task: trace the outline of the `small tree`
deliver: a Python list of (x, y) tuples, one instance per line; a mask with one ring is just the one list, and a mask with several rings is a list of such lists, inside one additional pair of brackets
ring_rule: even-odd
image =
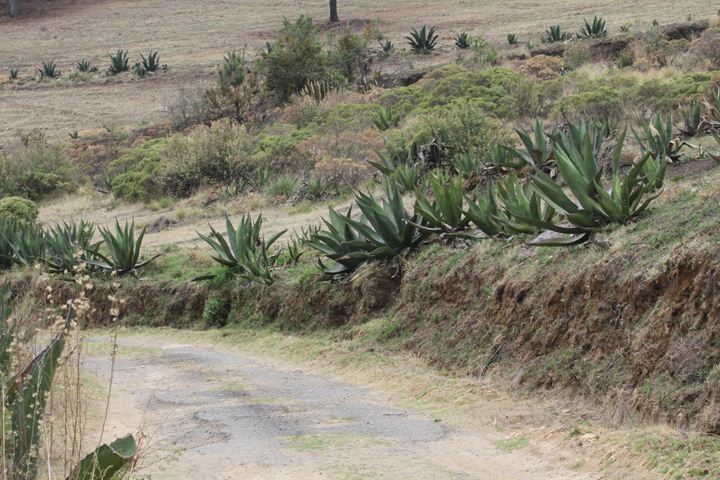
[(329, 5), (330, 3), (330, 22), (334, 23), (339, 22), (339, 18), (337, 10), (337, 0), (330, 0)]

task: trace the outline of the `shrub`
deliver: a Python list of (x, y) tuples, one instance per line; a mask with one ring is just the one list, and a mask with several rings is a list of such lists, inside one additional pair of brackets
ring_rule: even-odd
[(490, 65), (495, 65), (499, 63), (499, 54), (493, 45), (489, 44), (483, 37), (479, 36), (472, 39), (470, 43), (470, 48), (472, 49), (473, 55), (471, 62), (479, 66)]
[(330, 76), (326, 68), (327, 60), (318, 37), (318, 31), (311, 17), (300, 16), (294, 23), (285, 19), (282, 29), (273, 46), (272, 50), (259, 60), (259, 64), (264, 76), (267, 90), (282, 102), (287, 102), (293, 94), (298, 93), (311, 81), (324, 79)]
[(39, 210), (35, 202), (22, 197), (7, 197), (0, 199), (0, 220), (16, 222), (22, 224), (33, 224), (36, 222), (39, 212)]
[(298, 178), (287, 175), (282, 175), (277, 178), (268, 184), (266, 188), (266, 193), (273, 197), (277, 197), (290, 198), (297, 189), (298, 185)]
[(536, 55), (526, 60), (521, 67), (521, 72), (525, 75), (530, 75), (542, 80), (552, 79), (560, 76), (564, 66), (564, 62), (560, 58), (544, 55)]
[(412, 50), (417, 53), (428, 54), (434, 49), (437, 43), (438, 37), (434, 26), (429, 29), (424, 25), (418, 30), (414, 28), (406, 38)]
[(230, 309), (231, 305), (228, 299), (222, 296), (215, 296), (207, 299), (205, 303), (202, 316), (205, 326), (217, 328), (226, 326), (228, 322), (228, 317), (230, 313)]
[(108, 165), (108, 176), (110, 180), (111, 190), (116, 197), (135, 202), (140, 201), (147, 201), (155, 196), (159, 196), (162, 192), (159, 181), (158, 174), (160, 170), (162, 161), (162, 154), (167, 144), (167, 139), (156, 139), (146, 141), (133, 148), (126, 149), (121, 156)]
[(316, 163), (311, 173), (312, 177), (322, 181), (325, 189), (333, 189), (337, 195), (344, 188), (355, 188), (359, 186), (362, 181), (370, 177), (371, 171), (371, 167), (367, 162), (354, 160), (349, 158), (332, 158), (328, 157), (320, 160)]
[(162, 169), (158, 170), (158, 182), (163, 193), (182, 198), (190, 195), (204, 182), (212, 185), (238, 182), (242, 178), (252, 175), (258, 165), (250, 156), (251, 144), (250, 137), (243, 127), (228, 121), (220, 121), (213, 123), (210, 127), (198, 126), (188, 135), (173, 135), (168, 140), (164, 155), (165, 161)]
[(518, 113), (517, 101), (514, 97), (514, 91), (521, 79), (520, 74), (508, 69), (495, 67), (477, 71), (459, 67), (453, 67), (443, 77), (423, 85), (427, 92), (424, 98), (420, 99), (419, 107), (423, 109), (438, 106), (447, 106), (453, 104), (464, 104), (481, 109), (487, 114), (495, 117), (511, 119), (517, 117)]
[(192, 125), (195, 125), (203, 121), (205, 113), (204, 110), (204, 90), (200, 88), (193, 88), (185, 86), (180, 86), (174, 97), (166, 101), (163, 106), (163, 111), (169, 115), (172, 126), (174, 130), (182, 130)]
[(365, 38), (355, 34), (348, 30), (339, 38), (334, 47), (329, 54), (329, 62), (332, 68), (341, 73), (348, 81), (361, 80), (367, 74), (369, 70), (367, 66), (369, 49)]
[(79, 181), (77, 168), (58, 146), (43, 142), (30, 142), (25, 146), (4, 156), (0, 152), (0, 194), (8, 196), (20, 196), (35, 200), (54, 194), (72, 192), (77, 188)]

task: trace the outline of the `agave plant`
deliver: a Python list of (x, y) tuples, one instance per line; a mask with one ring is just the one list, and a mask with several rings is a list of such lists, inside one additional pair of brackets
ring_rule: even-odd
[(18, 79), (19, 71), (19, 69), (17, 68), (11, 68), (9, 74), (9, 80), (13, 81)]
[(490, 182), (485, 193), (480, 195), (476, 194), (471, 197), (466, 197), (467, 210), (464, 213), (470, 220), (473, 225), (489, 237), (493, 237), (497, 236), (504, 237), (509, 235), (504, 226), (498, 219), (500, 214), (497, 202), (497, 196), (494, 185)]
[(13, 243), (21, 227), (16, 222), (1, 218), (0, 219), (0, 269), (8, 269), (15, 263), (14, 256)]
[(61, 73), (59, 69), (55, 65), (54, 61), (50, 61), (48, 62), (44, 62), (38, 70), (38, 74), (39, 74), (41, 78), (55, 78), (59, 77)]
[(525, 164), (543, 169), (547, 169), (553, 163), (553, 154), (551, 138), (545, 132), (543, 122), (539, 119), (535, 121), (532, 133), (521, 128), (515, 129), (525, 149), (521, 150), (510, 146), (501, 146), (510, 154)]
[(594, 16), (592, 23), (590, 23), (584, 18), (584, 27), (582, 27), (578, 36), (582, 38), (599, 38), (607, 36), (606, 21), (601, 17)]
[(373, 117), (373, 122), (376, 128), (381, 131), (385, 131), (389, 129), (397, 126), (400, 120), (400, 115), (396, 113), (391, 105), (386, 107), (379, 106)]
[(528, 223), (525, 219), (529, 218), (536, 219), (542, 222), (551, 222), (555, 214), (554, 208), (540, 197), (531, 186), (523, 186), (514, 172), (512, 172), (498, 183), (497, 192), (497, 199), (499, 206), (495, 220), (503, 226), (503, 231), (509, 234), (536, 234), (539, 230), (537, 224)]
[(425, 220), (426, 225), (418, 227), (428, 232), (450, 234), (464, 231), (471, 221), (465, 213), (464, 205), (463, 182), (459, 177), (455, 180), (443, 181), (444, 179), (436, 175), (429, 178), (429, 184), (435, 198), (432, 202), (421, 192), (416, 192), (415, 212)]
[(659, 158), (666, 157), (672, 161), (678, 160), (682, 148), (689, 145), (680, 139), (673, 136), (673, 119), (671, 113), (666, 121), (660, 113), (656, 113), (649, 121), (643, 121), (640, 126), (640, 131), (633, 129), (633, 134), (636, 140), (639, 144), (643, 152), (650, 152), (654, 158)]
[(509, 45), (517, 45), (519, 42), (519, 40), (516, 34), (512, 33), (508, 33), (506, 38)]
[(351, 218), (351, 214), (342, 215), (331, 209), (329, 221), (324, 220), (327, 230), (319, 231), (306, 245), (318, 250), (335, 263), (327, 266), (320, 260), (319, 265), (325, 274), (332, 276), (345, 275), (352, 272), (366, 262), (391, 259), (402, 255), (419, 246), (426, 234), (421, 227), (425, 226), (424, 220), (417, 214), (411, 215), (405, 210), (400, 192), (396, 185), (389, 181), (385, 188), (386, 198), (379, 202), (371, 196), (356, 192), (355, 201), (363, 215), (357, 220)]
[(45, 260), (49, 272), (54, 274), (71, 273), (81, 264), (96, 259), (101, 242), (92, 243), (96, 227), (91, 223), (82, 221), (78, 224), (74, 222), (70, 223), (57, 224), (46, 231), (46, 239), (47, 249)]
[(382, 173), (387, 176), (392, 175), (399, 165), (410, 164), (415, 164), (418, 157), (419, 147), (417, 143), (413, 142), (409, 144), (403, 140), (400, 145), (390, 148), (389, 144), (384, 150), (376, 152), (380, 161), (375, 161), (369, 160), (368, 163), (376, 168)]
[(560, 25), (555, 25), (549, 27), (545, 32), (542, 38), (542, 43), (552, 43), (564, 41), (569, 40), (572, 36), (566, 32), (562, 32)]
[(95, 66), (94, 68), (89, 61), (85, 59), (81, 59), (83, 60), (78, 61), (76, 65), (76, 67), (77, 71), (83, 73), (95, 72), (98, 70)]
[(394, 46), (393, 42), (388, 39), (386, 39), (378, 42), (382, 52), (385, 56), (389, 55), (394, 50)]
[(689, 137), (693, 137), (699, 134), (702, 121), (702, 116), (699, 102), (696, 98), (692, 98), (690, 104), (684, 112), (684, 125), (680, 132)]
[(308, 180), (306, 194), (305, 196), (308, 200), (315, 201), (322, 199), (325, 196), (328, 189), (328, 184), (321, 178), (312, 178)]
[(470, 178), (476, 174), (479, 171), (482, 164), (477, 156), (466, 152), (464, 152), (455, 156), (453, 160), (453, 167), (458, 174), (465, 178)]
[(140, 56), (143, 69), (147, 72), (154, 72), (160, 69), (161, 65), (159, 61), (159, 52), (151, 50), (148, 54), (147, 57), (141, 54)]
[(588, 146), (587, 139), (590, 139), (590, 145), (595, 156), (599, 158), (605, 142), (611, 137), (612, 130), (608, 122), (595, 119), (587, 119), (583, 117), (577, 124), (570, 122), (566, 123), (567, 131), (554, 133), (551, 137), (554, 145), (559, 144), (565, 147), (566, 151), (572, 148), (579, 150)]
[(412, 50), (417, 53), (430, 53), (436, 46), (438, 38), (436, 31), (436, 27), (432, 27), (428, 29), (426, 25), (423, 25), (420, 30), (412, 29), (409, 36), (406, 37)]
[(417, 165), (401, 164), (396, 167), (389, 177), (402, 193), (414, 191), (421, 181), (422, 177), (422, 173), (420, 167)]
[(700, 130), (705, 131), (705, 130), (716, 131), (720, 128), (720, 86), (714, 88), (710, 97), (706, 97), (702, 102), (706, 112), (702, 117), (700, 128)]
[(625, 23), (619, 27), (619, 31), (622, 33), (626, 33), (630, 32), (631, 26), (631, 24), (629, 23)]
[[(32, 479), (38, 476), (38, 451), (41, 439), (41, 426), (46, 413), (45, 408), (65, 344), (70, 325), (74, 317), (74, 310), (70, 304), (63, 328), (53, 337), (47, 347), (34, 357), (30, 363), (18, 372), (13, 371), (10, 351), (16, 338), (16, 327), (11, 323), (9, 303), (10, 287), (0, 287), (0, 377), (4, 383), (2, 399), (5, 411), (9, 412), (9, 422), (12, 435), (6, 437), (7, 444), (3, 446), (9, 454), (7, 469), (16, 479)], [(128, 435), (109, 444), (103, 444), (77, 464), (68, 478), (72, 480), (108, 480), (126, 465), (133, 461), (137, 453), (137, 446), (133, 435)]]
[(43, 261), (46, 249), (46, 243), (44, 231), (39, 227), (35, 225), (18, 226), (13, 240), (11, 241), (11, 245), (13, 253), (13, 260), (17, 263), (26, 267), (30, 267)]
[(110, 64), (108, 70), (108, 74), (112, 75), (116, 75), (120, 73), (125, 72), (129, 70), (129, 61), (127, 51), (120, 49), (113, 54), (108, 55), (110, 59)]
[(467, 49), (470, 47), (470, 38), (468, 33), (466, 32), (462, 32), (458, 34), (457, 33), (455, 40), (455, 45), (457, 48), (462, 50)]
[(532, 178), (532, 184), (538, 194), (561, 215), (570, 225), (542, 221), (536, 218), (523, 218), (523, 221), (541, 228), (564, 234), (581, 235), (563, 240), (553, 239), (549, 242), (538, 241), (534, 244), (564, 244), (568, 242), (575, 243), (589, 239), (592, 233), (600, 230), (611, 224), (626, 224), (640, 215), (657, 196), (656, 187), (659, 177), (649, 178), (643, 174), (652, 155), (648, 152), (623, 175), (619, 167), (625, 135), (624, 131), (619, 137), (612, 154), (612, 175), (609, 181), (610, 187), (607, 191), (603, 184), (601, 164), (592, 151), (590, 138), (586, 138), (586, 147), (580, 150), (573, 148), (566, 151), (562, 146), (557, 147), (556, 156), (559, 175), (572, 194), (571, 198), (562, 186), (554, 181), (545, 172), (537, 171)]
[(226, 229), (227, 239), (212, 227), (209, 235), (198, 234), (200, 238), (213, 248), (215, 254), (212, 258), (217, 262), (226, 267), (242, 278), (270, 285), (273, 281), (272, 270), (281, 251), (270, 254), (269, 252), (272, 246), (287, 230), (283, 230), (274, 235), (268, 240), (261, 237), (261, 232), (263, 220), (261, 214), (254, 222), (250, 214), (244, 215), (236, 228), (228, 217), (226, 217)]
[(134, 221), (130, 223), (125, 222), (124, 226), (120, 227), (120, 222), (116, 221), (114, 232), (107, 228), (100, 228), (99, 232), (103, 240), (102, 244), (109, 254), (105, 255), (97, 251), (87, 252), (93, 254), (96, 258), (86, 260), (86, 264), (97, 267), (103, 270), (110, 271), (117, 275), (126, 274), (145, 266), (161, 254), (156, 255), (145, 260), (141, 260), (140, 255), (142, 243), (145, 233), (147, 227), (143, 227), (136, 239)]

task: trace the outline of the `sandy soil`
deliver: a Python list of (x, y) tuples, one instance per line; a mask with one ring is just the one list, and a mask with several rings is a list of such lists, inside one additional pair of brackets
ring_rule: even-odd
[[(7, 2), (0, 2), (0, 102), (0, 142), (10, 142), (18, 131), (36, 127), (46, 130), (50, 138), (66, 138), (69, 132), (161, 121), (163, 117), (162, 106), (175, 96), (179, 86), (191, 86), (212, 80), (216, 67), (227, 51), (245, 48), (252, 54), (272, 37), (284, 17), (293, 18), (300, 14), (309, 14), (319, 19), (325, 19), (327, 0), (274, 0), (269, 8), (265, 3), (251, 0), (190, 2), (185, 0), (23, 0), (25, 14), (12, 22), (5, 11)], [(655, 19), (662, 23), (684, 21), (688, 14), (698, 19), (716, 13), (718, 5), (708, 0), (683, 0), (669, 8), (666, 0), (573, 0), (562, 2), (553, 0), (510, 2), (503, 0), (400, 0), (392, 2), (356, 0), (339, 2), (342, 19), (377, 20), (378, 27), (400, 47), (409, 29), (426, 23), (439, 26), (443, 46), (438, 53), (421, 61), (439, 61), (453, 56), (452, 39), (456, 32), (466, 30), (474, 34), (482, 34), (498, 45), (504, 44), (508, 32), (516, 33), (523, 40), (537, 41), (549, 24), (558, 24), (571, 31), (578, 30), (583, 16), (604, 15), (612, 32), (622, 23), (638, 21), (645, 28)], [(150, 49), (158, 50), (169, 72), (140, 80), (129, 74), (111, 79), (101, 77), (90, 81), (73, 81), (67, 78), (77, 61), (84, 58), (103, 68), (107, 63), (107, 54), (121, 48), (129, 50), (133, 62)], [(41, 62), (54, 59), (66, 76), (60, 80), (39, 82), (32, 79)], [(9, 83), (7, 77), (10, 68), (20, 68), (21, 82)]]
[[(446, 424), (443, 420), (400, 407), (371, 389), (349, 384), (292, 365), (206, 344), (201, 341), (178, 343), (171, 338), (152, 335), (120, 337), (121, 354), (114, 368), (115, 377), (107, 435), (121, 435), (142, 425), (149, 444), (136, 473), (157, 480), (182, 478), (225, 479), (440, 479), (535, 480), (598, 479), (602, 476), (573, 471), (554, 463), (552, 457), (541, 458), (524, 444), (517, 449), (499, 447), (509, 434), (490, 429), (460, 428)], [(89, 370), (101, 384), (107, 382), (111, 364), (108, 355), (99, 355), (88, 359)], [(96, 337), (91, 342), (96, 345), (107, 345), (108, 338)]]

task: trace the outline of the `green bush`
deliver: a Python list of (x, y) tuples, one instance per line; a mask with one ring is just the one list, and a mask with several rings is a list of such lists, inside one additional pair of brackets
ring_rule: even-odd
[(279, 100), (286, 103), (292, 95), (300, 92), (310, 81), (323, 79), (329, 76), (327, 66), (328, 60), (325, 55), (319, 37), (317, 28), (310, 17), (300, 16), (294, 23), (285, 18), (283, 27), (271, 49), (259, 61), (259, 66), (266, 80), (266, 88)]
[(496, 67), (477, 71), (463, 68), (454, 69), (451, 74), (429, 84), (426, 98), (419, 107), (423, 108), (448, 105), (452, 103), (465, 104), (480, 108), (490, 115), (500, 118), (512, 119), (518, 117), (518, 102), (514, 95), (515, 88), (521, 79), (520, 75), (508, 69)]
[(127, 149), (120, 157), (109, 164), (108, 169), (108, 176), (111, 180), (111, 190), (116, 197), (131, 201), (147, 201), (156, 196), (161, 195), (162, 191), (158, 181), (158, 176), (162, 163), (162, 154), (167, 144), (167, 139), (155, 139), (146, 141), (135, 147)]
[(0, 199), (0, 219), (4, 220), (17, 222), (23, 224), (33, 224), (36, 222), (39, 212), (39, 210), (35, 202), (22, 197), (7, 197)]
[(231, 305), (227, 298), (218, 296), (209, 298), (205, 303), (203, 313), (203, 322), (206, 327), (223, 327), (227, 325)]
[(334, 47), (329, 54), (329, 63), (331, 67), (341, 73), (350, 82), (361, 78), (368, 60), (369, 51), (367, 41), (364, 37), (355, 34), (348, 30), (344, 35), (340, 37)]
[(79, 177), (77, 169), (58, 146), (52, 146), (45, 143), (30, 144), (4, 156), (0, 152), (0, 194), (25, 197), (34, 200), (38, 200), (46, 196), (74, 191), (77, 187), (79, 182)]

